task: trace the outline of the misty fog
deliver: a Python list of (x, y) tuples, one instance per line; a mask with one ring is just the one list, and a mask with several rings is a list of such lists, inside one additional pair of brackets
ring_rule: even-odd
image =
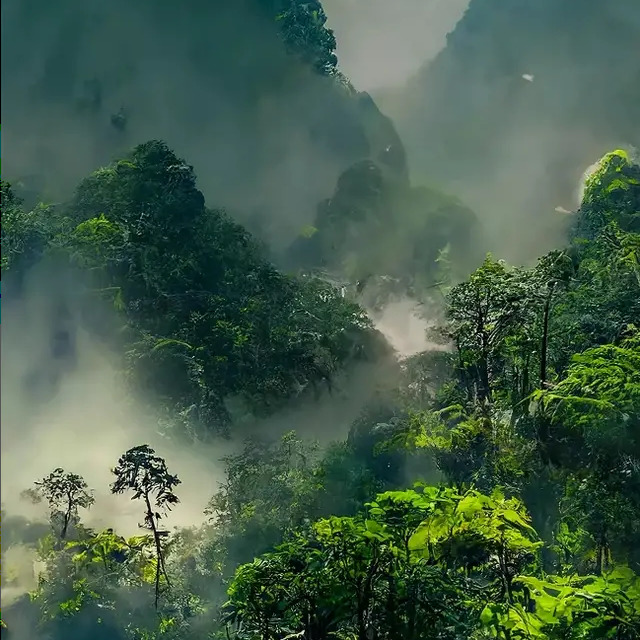
[(338, 45), (337, 50), (341, 69), (361, 90), (372, 91), (401, 86), (425, 64), (436, 56), (445, 44), (447, 35), (453, 28), (469, 4), (469, 0), (326, 0), (322, 3), (329, 18), (328, 24), (335, 32)]
[[(317, 273), (362, 313), (376, 358), (348, 359), (367, 350), (345, 328), (321, 323), (347, 356), (335, 366), (325, 351), (293, 353), (321, 376), (303, 381), (297, 393), (254, 413), (240, 393), (221, 398), (231, 422), (226, 438), (212, 428), (206, 438), (179, 431), (179, 419), (133, 387), (123, 364), (128, 323), (126, 304), (86, 314), (86, 282), (55, 263), (61, 239), (52, 237), (39, 265), (25, 267), (5, 288), (2, 337), (2, 511), (32, 523), (47, 523), (46, 506), (31, 504), (20, 494), (57, 467), (80, 474), (95, 491), (96, 502), (82, 518), (85, 525), (135, 536), (140, 531), (141, 505), (109, 491), (117, 458), (130, 447), (147, 442), (180, 478), (179, 505), (167, 518), (168, 528), (201, 526), (209, 499), (227, 480), (224, 457), (241, 451), (248, 437), (274, 441), (291, 431), (325, 451), (334, 444), (357, 441), (356, 424), (372, 406), (385, 408), (364, 440), (373, 442), (392, 421), (385, 413), (397, 396), (408, 367), (423, 358), (444, 358), (424, 367), (424, 388), (431, 393), (454, 344), (434, 341), (429, 331), (446, 323), (446, 294), (491, 252), (513, 264), (533, 264), (542, 253), (565, 246), (597, 160), (612, 147), (628, 150), (635, 161), (640, 143), (640, 101), (635, 100), (640, 79), (639, 20), (610, 7), (601, 14), (591, 0), (578, 20), (559, 0), (543, 0), (535, 6), (511, 0), (499, 12), (485, 0), (322, 0), (328, 27), (335, 31), (338, 65), (332, 72), (321, 72), (285, 47), (274, 16), (288, 3), (278, 0), (166, 2), (5, 0), (2, 5), (2, 50), (3, 175), (29, 212), (38, 202), (55, 203), (63, 234), (78, 229), (65, 216), (79, 182), (147, 140), (163, 140), (193, 171), (209, 212), (223, 209), (258, 240), (259, 254), (295, 296), (303, 296), (292, 284)], [(198, 323), (212, 308), (195, 308), (174, 336), (135, 326), (147, 338), (189, 343), (182, 333), (203, 331), (202, 344), (186, 344), (190, 354), (209, 349), (221, 362), (250, 340), (239, 330), (219, 346)], [(12, 584), (2, 590), (6, 604), (36, 587), (35, 547), (18, 544), (3, 550), (3, 575), (12, 574)], [(231, 291), (238, 317), (272, 306), (261, 280), (248, 301)], [(176, 261), (175, 274), (197, 272), (196, 258), (180, 260), (159, 250), (159, 261)], [(398, 475), (412, 482), (422, 474), (403, 461)], [(258, 273), (223, 264), (221, 279), (234, 269), (254, 283)], [(270, 319), (258, 333), (273, 352)], [(135, 267), (133, 258), (117, 264), (118, 277)], [(149, 315), (167, 313), (162, 301), (151, 303)], [(284, 324), (273, 335), (301, 338)], [(241, 374), (259, 369), (238, 356)], [(398, 284), (390, 295), (375, 277)], [(324, 346), (326, 336), (317, 332), (310, 341)], [(424, 473), (441, 478), (430, 460)], [(601, 23), (619, 35), (606, 39)], [(35, 640), (28, 629), (15, 640)]]

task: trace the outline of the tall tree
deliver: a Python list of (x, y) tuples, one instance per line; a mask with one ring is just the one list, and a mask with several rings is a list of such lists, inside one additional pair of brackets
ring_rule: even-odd
[(112, 494), (121, 494), (129, 491), (133, 492), (132, 500), (142, 499), (145, 506), (144, 522), (141, 526), (152, 532), (156, 553), (155, 594), (155, 607), (158, 608), (161, 575), (170, 585), (166, 569), (162, 541), (169, 533), (160, 529), (159, 522), (179, 499), (172, 490), (181, 482), (177, 476), (169, 473), (164, 459), (156, 455), (154, 450), (147, 445), (140, 445), (129, 450), (121, 456), (113, 472), (117, 479), (111, 485)]

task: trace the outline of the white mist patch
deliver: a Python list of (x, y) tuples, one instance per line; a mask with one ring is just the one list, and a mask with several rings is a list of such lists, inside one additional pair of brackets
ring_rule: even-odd
[(337, 52), (341, 70), (349, 76), (360, 89), (369, 91), (383, 87), (401, 85), (424, 64), (435, 57), (446, 43), (446, 36), (454, 27), (469, 5), (469, 0), (323, 0), (322, 4), (327, 14), (328, 26), (334, 30), (337, 38)]
[[(223, 476), (215, 470), (216, 459), (208, 457), (200, 447), (198, 451), (181, 451), (156, 433), (153, 418), (137, 408), (121, 386), (118, 372), (111, 368), (107, 359), (90, 346), (89, 337), (80, 335), (78, 369), (64, 378), (54, 398), (39, 409), (14, 411), (6, 421), (3, 402), (2, 454), (2, 501), (9, 513), (30, 516), (36, 515), (20, 498), (20, 492), (58, 467), (82, 475), (95, 492), (96, 504), (82, 515), (84, 523), (96, 527), (112, 526), (125, 535), (135, 534), (143, 515), (141, 506), (126, 496), (112, 496), (108, 487), (114, 478), (111, 472), (121, 454), (131, 447), (145, 443), (155, 448), (157, 454), (165, 458), (170, 471), (177, 474), (183, 482), (175, 489), (181, 500), (166, 520), (170, 526), (196, 523), (203, 520), (202, 513), (210, 496)], [(3, 383), (9, 382), (5, 371)]]
[(379, 311), (371, 311), (370, 315), (375, 327), (382, 333), (401, 358), (405, 358), (427, 350), (441, 347), (429, 341), (427, 337), (427, 331), (431, 325), (422, 314), (422, 307), (410, 298), (401, 298), (388, 303)]
[(2, 550), (2, 587), (1, 592), (2, 602), (5, 608), (27, 592), (37, 589), (38, 583), (37, 577), (40, 570), (35, 549), (22, 545), (14, 545)]
[(578, 185), (575, 196), (576, 205), (579, 207), (583, 200), (587, 183), (590, 177), (597, 171), (600, 166), (601, 160), (598, 161), (588, 166), (583, 173)]

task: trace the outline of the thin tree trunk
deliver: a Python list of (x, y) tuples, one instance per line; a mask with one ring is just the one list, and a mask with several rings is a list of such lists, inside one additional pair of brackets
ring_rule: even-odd
[(60, 536), (61, 540), (65, 540), (68, 531), (68, 527), (71, 519), (71, 515), (73, 506), (72, 496), (67, 492), (67, 509), (65, 513), (64, 512), (63, 527)]
[(548, 342), (549, 319), (551, 303), (555, 287), (555, 283), (551, 283), (545, 303), (543, 315), (543, 332), (541, 345), (540, 364), (540, 383), (542, 389), (547, 379), (547, 364)]
[(155, 587), (155, 609), (158, 610), (160, 587), (160, 580), (161, 570), (166, 575), (164, 568), (164, 564), (162, 556), (162, 551), (160, 539), (153, 514), (153, 512), (149, 498), (148, 493), (145, 493), (145, 500), (147, 508), (147, 512), (154, 539), (156, 554), (156, 564)]

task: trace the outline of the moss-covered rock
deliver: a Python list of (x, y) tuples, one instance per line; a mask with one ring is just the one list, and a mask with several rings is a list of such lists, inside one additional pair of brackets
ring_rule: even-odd
[(576, 228), (578, 236), (592, 238), (605, 226), (615, 221), (623, 231), (640, 232), (640, 166), (634, 162), (629, 153), (623, 150), (616, 150), (607, 154), (596, 164), (596, 168), (588, 177), (585, 182), (582, 205), (578, 213)]

